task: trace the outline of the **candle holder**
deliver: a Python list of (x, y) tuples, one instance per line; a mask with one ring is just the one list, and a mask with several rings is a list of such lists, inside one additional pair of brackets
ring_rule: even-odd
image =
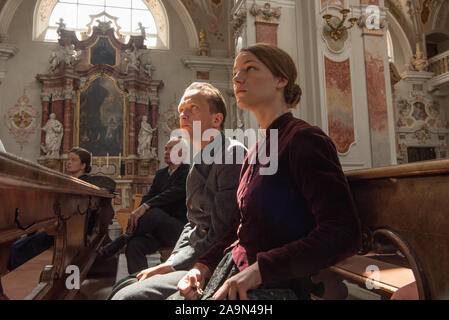
[[(330, 29), (330, 34), (331, 38), (337, 41), (342, 38), (345, 31), (350, 29), (354, 26), (358, 19), (357, 17), (352, 17), (347, 20), (348, 15), (351, 11), (348, 9), (343, 9), (339, 11), (342, 15), (342, 18), (326, 13), (323, 17), (326, 21), (326, 22)], [(346, 20), (351, 24), (349, 26), (345, 26)]]

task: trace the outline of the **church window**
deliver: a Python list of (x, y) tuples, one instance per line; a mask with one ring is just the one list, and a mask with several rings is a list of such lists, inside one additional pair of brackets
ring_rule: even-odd
[[(89, 28), (98, 25), (97, 19), (103, 22), (112, 21), (111, 26), (117, 29), (116, 25), (120, 27), (119, 33), (123, 35), (125, 44), (132, 35), (136, 36), (141, 35), (144, 27), (146, 37), (145, 44), (148, 48), (168, 48), (168, 23), (166, 13), (160, 0), (46, 0), (40, 0), (38, 4), (37, 17), (35, 15), (35, 28), (37, 29), (35, 33), (35, 40), (42, 40), (48, 42), (56, 42), (58, 38), (57, 30), (61, 23), (60, 19), (62, 18), (65, 29), (75, 31), (78, 39), (83, 40), (83, 33), (87, 32)], [(115, 22), (110, 16), (118, 18)]]

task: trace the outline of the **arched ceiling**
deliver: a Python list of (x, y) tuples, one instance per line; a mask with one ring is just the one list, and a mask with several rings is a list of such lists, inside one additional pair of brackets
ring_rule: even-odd
[(449, 0), (385, 0), (385, 4), (389, 9), (390, 13), (392, 14), (406, 34), (412, 48), (414, 48), (418, 40), (423, 41), (426, 35), (436, 32), (447, 32), (449, 35)]
[(449, 26), (448, 18), (449, 8), (449, 0), (385, 0), (386, 5), (394, 16), (405, 30), (413, 33), (413, 35), (420, 34), (426, 34), (431, 33), (433, 29), (443, 29)]

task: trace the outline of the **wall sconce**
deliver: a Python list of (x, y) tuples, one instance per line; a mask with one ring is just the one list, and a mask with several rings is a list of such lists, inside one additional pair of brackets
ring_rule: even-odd
[(330, 29), (330, 34), (331, 38), (337, 41), (342, 38), (345, 31), (350, 29), (354, 26), (358, 19), (359, 18), (353, 17), (349, 18), (348, 20), (350, 24), (349, 26), (344, 26), (348, 15), (351, 11), (348, 9), (343, 9), (339, 11), (342, 15), (342, 18), (326, 13), (323, 17), (326, 21), (326, 22)]

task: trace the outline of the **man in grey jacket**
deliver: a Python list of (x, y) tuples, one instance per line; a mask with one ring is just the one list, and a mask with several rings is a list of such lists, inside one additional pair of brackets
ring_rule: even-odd
[[(170, 257), (166, 262), (154, 267), (143, 270), (136, 277), (136, 281), (118, 291), (112, 296), (113, 300), (145, 299), (150, 300), (161, 300), (166, 298), (177, 291), (177, 285), (198, 258), (231, 229), (237, 230), (240, 216), (237, 203), (236, 196), (242, 160), (246, 150), (241, 143), (224, 137), (222, 132), (226, 115), (226, 108), (225, 101), (218, 89), (207, 83), (193, 83), (186, 90), (180, 102), (178, 109), (180, 116), (180, 125), (198, 152), (195, 157), (186, 181), (186, 198), (188, 222), (185, 226)], [(206, 136), (210, 138), (205, 141), (201, 138)]]

